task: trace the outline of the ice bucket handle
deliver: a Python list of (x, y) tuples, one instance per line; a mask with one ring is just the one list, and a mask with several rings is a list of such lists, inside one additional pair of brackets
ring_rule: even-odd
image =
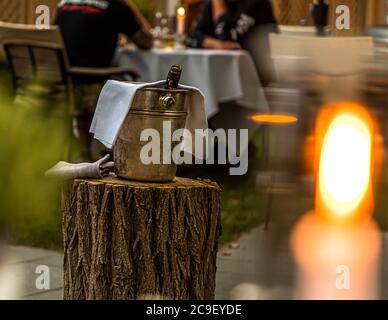
[(168, 109), (174, 106), (176, 102), (174, 98), (171, 94), (167, 93), (169, 94), (161, 95), (159, 98), (159, 103), (160, 107), (164, 109)]

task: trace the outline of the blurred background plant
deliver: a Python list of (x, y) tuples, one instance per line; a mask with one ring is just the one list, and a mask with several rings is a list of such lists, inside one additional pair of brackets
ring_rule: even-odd
[(1, 237), (8, 242), (20, 243), (57, 249), (61, 247), (62, 242), (59, 186), (54, 182), (44, 178), (44, 172), (64, 157), (64, 148), (67, 144), (68, 128), (63, 118), (29, 109), (16, 105), (12, 101), (12, 88), (11, 83), (4, 60), (0, 58), (0, 193), (0, 223)]
[(153, 21), (157, 8), (156, 4), (156, 0), (132, 0), (134, 4), (138, 7), (141, 12), (148, 21)]

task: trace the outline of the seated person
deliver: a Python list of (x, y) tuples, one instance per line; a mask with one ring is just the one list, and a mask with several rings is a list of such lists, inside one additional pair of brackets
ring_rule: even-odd
[[(61, 0), (58, 6), (56, 22), (60, 29), (63, 37), (71, 66), (98, 68), (106, 68), (111, 66), (118, 40), (118, 35), (122, 33), (129, 38), (141, 49), (150, 49), (152, 45), (152, 37), (149, 24), (134, 5), (128, 0)], [(75, 86), (76, 123), (81, 145), (81, 157), (90, 160), (91, 155), (90, 148), (92, 139), (89, 130), (92, 118), (102, 85), (107, 79), (93, 77), (79, 76), (74, 78)]]
[(188, 45), (195, 48), (218, 49), (240, 49), (245, 37), (249, 34), (252, 29), (259, 25), (266, 24), (276, 24), (271, 4), (269, 0), (209, 0), (205, 5), (203, 13), (194, 32), (188, 39)]

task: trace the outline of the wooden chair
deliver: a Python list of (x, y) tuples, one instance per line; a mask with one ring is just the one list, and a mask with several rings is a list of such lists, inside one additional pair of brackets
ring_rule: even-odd
[(374, 46), (372, 37), (323, 37), (298, 36), (279, 34), (270, 34), (271, 53), (275, 63), (275, 68), (278, 76), (282, 76), (285, 72), (294, 71), (292, 63), (302, 62), (307, 69), (308, 67), (310, 71), (327, 76), (336, 76), (358, 74), (364, 67), (365, 58), (372, 55)]
[(44, 96), (46, 103), (51, 106), (55, 106), (60, 109), (67, 108), (69, 112), (74, 109), (73, 77), (80, 76), (96, 77), (96, 78), (127, 75), (136, 81), (138, 74), (127, 68), (92, 68), (74, 67), (70, 66), (62, 37), (59, 29), (55, 26), (50, 27), (50, 29), (38, 30), (35, 25), (28, 25), (0, 22), (0, 42), (5, 52), (12, 74), (16, 101), (29, 103), (38, 96)]
[(271, 83), (276, 81), (276, 76), (272, 58), (271, 57), (269, 38), (270, 33), (278, 33), (278, 28), (276, 24), (266, 24), (257, 26), (250, 31), (245, 37), (242, 45), (243, 49), (249, 52), (253, 60), (258, 74), (261, 82), (263, 86), (267, 86)]
[(289, 35), (306, 36), (316, 36), (316, 28), (313, 26), (308, 26), (288, 25), (280, 25), (279, 28), (281, 34)]
[(366, 35), (371, 36), (373, 39), (375, 46), (375, 51), (379, 52), (380, 51), (386, 51), (388, 48), (388, 27), (383, 25), (381, 26), (375, 26), (371, 27), (366, 30)]

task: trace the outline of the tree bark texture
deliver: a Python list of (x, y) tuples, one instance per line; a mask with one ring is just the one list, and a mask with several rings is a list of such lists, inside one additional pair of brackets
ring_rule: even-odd
[(175, 299), (214, 299), (216, 270), (216, 258), (221, 227), (220, 219), (221, 211), (220, 201), (221, 191), (217, 185), (208, 181), (177, 178), (171, 183), (145, 183), (122, 180), (112, 176), (98, 180), (76, 180), (64, 186), (62, 198), (64, 248), (64, 299), (137, 299), (152, 298)]

